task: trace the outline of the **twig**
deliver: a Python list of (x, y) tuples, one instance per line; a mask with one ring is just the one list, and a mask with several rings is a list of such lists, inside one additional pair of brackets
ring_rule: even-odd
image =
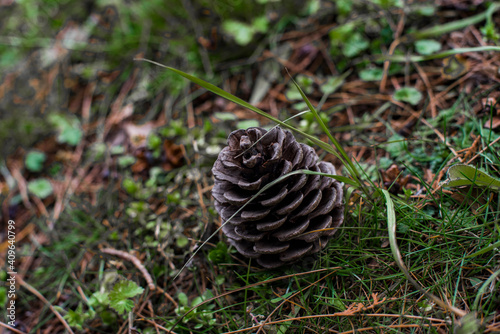
[(466, 162), (466, 164), (469, 164), (474, 160), (487, 149), (494, 144), (500, 140), (500, 137), (499, 137), (493, 141), (487, 146), (484, 148), (473, 157)]
[(422, 80), (423, 81), (427, 91), (430, 101), (429, 105), (430, 103), (431, 114), (432, 118), (436, 118), (437, 116), (436, 104), (436, 100), (433, 93), (431, 83), (430, 83), (426, 73), (425, 72), (417, 63), (413, 63)]
[(37, 297), (48, 306), (51, 311), (53, 312), (63, 325), (69, 333), (74, 334), (74, 333), (69, 325), (59, 312), (55, 309), (49, 301), (39, 292), (33, 287), (25, 281), (18, 275), (17, 274), (16, 279), (20, 285), (21, 286), (25, 288)]
[(14, 328), (15, 327), (12, 327), (0, 321), (0, 326), (8, 329), (11, 331), (15, 332), (16, 333), (22, 334), (26, 334), (26, 333)]
[(114, 249), (110, 248), (105, 248), (100, 250), (102, 251), (100, 252), (104, 253), (117, 256), (129, 261), (133, 263), (136, 267), (142, 274), (146, 281), (148, 285), (149, 289), (153, 291), (156, 290), (156, 287), (151, 276), (148, 272), (147, 270), (138, 258), (131, 254), (127, 252)]
[(138, 258), (131, 254), (127, 252), (113, 249), (109, 248), (100, 249), (103, 254), (104, 253), (117, 256), (129, 261), (133, 263), (136, 267), (141, 272), (147, 283), (150, 290), (153, 291), (157, 291), (163, 293), (167, 299), (173, 303), (176, 308), (179, 306), (172, 296), (160, 287), (155, 285), (151, 276), (147, 270)]
[[(394, 34), (394, 40), (389, 47), (388, 56), (392, 56), (394, 54), (395, 50), (397, 47), (401, 42), (400, 38), (399, 37), (401, 34), (404, 28), (405, 17), (404, 12), (403, 12), (397, 26), (397, 28)], [(385, 60), (383, 64), (383, 74), (382, 78), (380, 82), (379, 89), (380, 92), (384, 92), (387, 80), (389, 69), (390, 64), (390, 60)]]
[(20, 164), (17, 162), (13, 162), (11, 168), (10, 167), (10, 172), (12, 176), (16, 181), (18, 186), (23, 203), (27, 209), (31, 209), (32, 207), (31, 203), (29, 201), (27, 186), (27, 183), (21, 172), (20, 173), (21, 168)]
[(138, 321), (144, 321), (149, 323), (155, 326), (155, 328), (158, 328), (166, 332), (167, 333), (172, 334), (176, 334), (175, 332), (164, 327), (158, 324), (157, 324), (153, 321), (144, 316), (142, 316), (142, 318), (135, 319)]

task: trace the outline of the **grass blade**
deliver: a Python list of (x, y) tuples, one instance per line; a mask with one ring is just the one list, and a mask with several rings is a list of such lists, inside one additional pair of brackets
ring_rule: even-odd
[(448, 50), (438, 53), (424, 56), (416, 55), (380, 55), (370, 58), (376, 62), (392, 61), (393, 62), (421, 62), (436, 59), (445, 58), (453, 55), (472, 52), (478, 52), (493, 51), (500, 52), (500, 46), (484, 46), (480, 47), (459, 48)]
[[(337, 156), (343, 163), (348, 169), (350, 174), (358, 179), (359, 175), (356, 168), (352, 163), (344, 149), (332, 135), (314, 107), (309, 100), (301, 88), (293, 78), (291, 77), (293, 83), (301, 95), (304, 101), (307, 105), (310, 110), (313, 114), (316, 120), (320, 126), (322, 130), (329, 138), (341, 156), (337, 155)], [(346, 71), (340, 78), (343, 80), (350, 73)]]
[(470, 258), (478, 256), (490, 251), (494, 250), (499, 247), (500, 247), (500, 241), (483, 248), (476, 252), (465, 257), (466, 258)]
[(464, 311), (455, 307), (444, 302), (436, 296), (424, 290), (416, 280), (414, 280), (408, 271), (403, 261), (397, 244), (396, 233), (396, 217), (394, 203), (388, 191), (384, 189), (381, 189), (386, 201), (387, 213), (387, 217), (389, 240), (391, 251), (396, 262), (398, 266), (410, 283), (417, 289), (427, 297), (443, 308), (443, 309), (447, 309), (459, 316), (463, 317), (468, 313)]
[(224, 98), (241, 106), (249, 109), (275, 122), (284, 128), (294, 131), (300, 134), (313, 142), (313, 143), (327, 152), (332, 154), (340, 158), (339, 155), (331, 146), (315, 137), (300, 130), (274, 117), (243, 100), (233, 95), (210, 83), (179, 70), (148, 59), (140, 58), (136, 58), (135, 60), (145, 61), (169, 70), (178, 74), (198, 85)]
[(485, 293), (488, 287), (500, 274), (500, 270), (498, 270), (492, 274), (483, 284), (479, 290), (474, 302), (473, 307), (472, 309), (476, 311), (477, 311), (479, 303), (483, 294)]

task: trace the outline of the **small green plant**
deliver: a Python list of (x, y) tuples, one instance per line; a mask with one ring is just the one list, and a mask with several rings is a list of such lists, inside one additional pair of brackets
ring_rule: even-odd
[(180, 316), (184, 316), (183, 323), (191, 322), (195, 323), (194, 329), (199, 329), (210, 326), (214, 325), (216, 321), (214, 309), (215, 309), (216, 305), (211, 303), (204, 304), (188, 313), (192, 308), (213, 297), (213, 293), (209, 290), (206, 290), (201, 296), (195, 297), (189, 304), (188, 298), (186, 294), (182, 292), (179, 293), (177, 297), (179, 302), (179, 307), (175, 310), (176, 314)]
[(363, 51), (369, 48), (370, 44), (368, 40), (364, 37), (360, 29), (356, 25), (355, 23), (348, 23), (336, 28), (331, 30), (329, 34), (331, 45), (330, 52), (334, 55), (338, 55), (341, 53), (346, 57), (350, 58), (354, 57), (358, 55)]
[(227, 245), (225, 242), (218, 242), (215, 248), (211, 249), (208, 256), (208, 259), (215, 264), (226, 263), (230, 261), (230, 258)]
[(136, 162), (136, 158), (132, 155), (123, 155), (125, 156), (120, 156), (118, 159), (118, 163), (119, 167), (123, 168), (127, 168), (134, 164)]
[(420, 101), (422, 99), (422, 95), (416, 88), (410, 87), (405, 87), (400, 89), (399, 89), (394, 93), (393, 98), (398, 101), (407, 102), (413, 105), (417, 105)]
[(160, 157), (162, 151), (161, 150), (162, 140), (158, 135), (153, 133), (149, 135), (148, 139), (147, 146), (152, 152), (153, 157), (156, 159)]
[(127, 280), (122, 280), (114, 285), (113, 290), (109, 294), (109, 305), (120, 315), (124, 313), (129, 312), (133, 309), (134, 305), (134, 301), (129, 299), (141, 294), (144, 290), (143, 288), (138, 286), (135, 282)]
[(222, 26), (224, 32), (233, 37), (237, 44), (244, 46), (249, 44), (253, 40), (255, 33), (265, 33), (268, 29), (269, 24), (268, 20), (266, 16), (261, 16), (254, 19), (250, 25), (246, 23), (230, 19), (225, 21)]
[(78, 145), (82, 138), (82, 132), (80, 122), (75, 116), (70, 116), (62, 114), (53, 113), (48, 116), (49, 121), (58, 131), (58, 135), (57, 140), (59, 143), (68, 144), (74, 146)]
[(495, 26), (495, 24), (491, 16), (488, 16), (486, 24), (480, 30), (486, 40), (492, 41), (496, 43), (500, 40), (500, 35), (497, 30)]
[(46, 159), (46, 157), (45, 153), (38, 151), (31, 151), (26, 155), (25, 160), (25, 165), (28, 170), (32, 172), (39, 172), (43, 169), (43, 165)]
[(435, 40), (420, 40), (415, 42), (415, 48), (418, 53), (424, 55), (428, 55), (432, 54), (441, 50), (441, 43)]
[[(82, 330), (85, 322), (95, 319), (97, 315), (104, 324), (109, 326), (116, 322), (116, 317), (113, 313), (109, 311), (109, 308), (113, 309), (118, 315), (122, 316), (131, 311), (135, 305), (133, 298), (143, 293), (144, 289), (132, 281), (123, 279), (117, 282), (109, 292), (94, 292), (87, 301), (88, 310), (84, 311), (83, 303), (79, 303), (75, 310), (68, 310), (64, 316), (69, 325), (79, 330)], [(65, 312), (63, 309), (59, 308), (60, 311)]]
[(28, 183), (28, 189), (31, 193), (40, 198), (43, 199), (49, 196), (53, 193), (53, 188), (51, 184), (47, 179), (43, 178), (39, 179), (37, 179), (33, 180)]

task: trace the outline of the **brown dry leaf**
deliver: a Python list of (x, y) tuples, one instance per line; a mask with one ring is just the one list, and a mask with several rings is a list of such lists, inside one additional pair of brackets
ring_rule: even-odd
[(494, 129), (500, 126), (500, 117), (496, 116), (486, 122), (485, 121), (484, 127), (488, 129)]
[(402, 176), (402, 171), (396, 164), (392, 164), (387, 170), (380, 170), (382, 177), (383, 182), (385, 187), (390, 189), (389, 191), (394, 194), (400, 193), (401, 189), (406, 186), (410, 179), (410, 175)]
[(175, 144), (172, 140), (166, 140), (163, 142), (163, 146), (166, 157), (167, 163), (168, 161), (173, 168), (182, 166), (183, 156), (183, 151), (180, 145)]
[(146, 147), (147, 139), (150, 134), (154, 128), (152, 123), (148, 123), (139, 126), (134, 124), (131, 122), (126, 122), (123, 127), (127, 134), (130, 141), (131, 146), (136, 149)]
[(144, 150), (138, 150), (136, 154), (135, 153), (137, 160), (131, 167), (132, 172), (136, 173), (140, 173), (145, 170), (148, 169), (149, 166)]
[(119, 124), (125, 119), (132, 115), (134, 110), (133, 104), (128, 104), (121, 108), (121, 112), (113, 113), (106, 119), (106, 126), (109, 130), (112, 126)]
[(470, 66), (470, 62), (464, 57), (460, 55), (454, 55), (443, 59), (443, 66), (441, 69), (441, 73), (444, 79), (451, 80), (456, 79), (465, 74), (469, 70)]

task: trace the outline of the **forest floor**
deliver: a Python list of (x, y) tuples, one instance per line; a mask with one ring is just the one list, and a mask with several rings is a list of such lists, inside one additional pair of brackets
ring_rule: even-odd
[[(405, 1), (389, 0), (311, 0), (302, 5), (269, 1), (247, 2), (176, 0), (166, 9), (163, 1), (52, 1), (40, 9), (25, 2), (0, 1), (0, 255), (0, 308), (8, 311), (0, 318), (0, 333), (461, 333), (500, 333), (500, 149), (500, 2), (475, 0)], [(342, 160), (297, 135), (297, 139), (314, 147), (322, 160), (333, 162), (339, 173), (362, 186), (345, 185), (345, 221), (321, 254), (277, 270), (265, 270), (237, 254), (220, 232), (201, 246), (222, 223), (213, 206), (211, 167), (232, 131), (253, 126), (272, 127), (274, 122), (142, 58), (177, 68), (213, 84), (281, 120), (298, 129), (328, 143), (329, 139), (312, 112), (297, 115), (308, 108), (291, 79), (298, 83), (335, 139), (341, 144), (360, 177), (350, 174)], [(449, 166), (457, 166), (458, 176), (450, 180)]]

